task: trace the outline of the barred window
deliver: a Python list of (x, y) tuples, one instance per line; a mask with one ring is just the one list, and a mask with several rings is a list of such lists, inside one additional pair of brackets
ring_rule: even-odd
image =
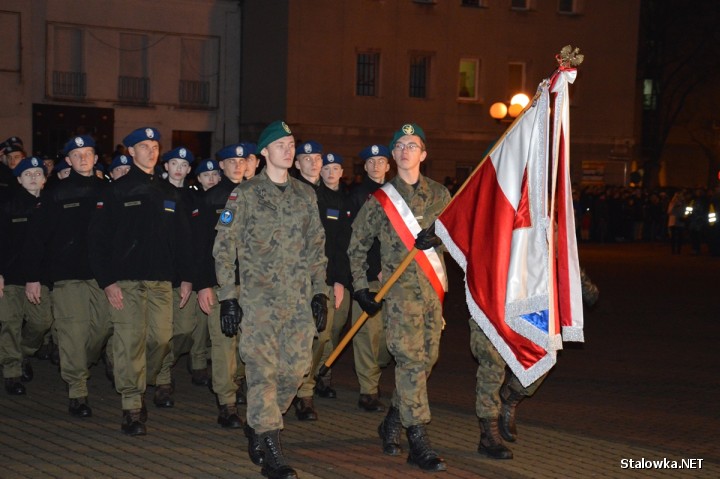
[(379, 66), (380, 54), (371, 52), (357, 53), (356, 74), (356, 96), (378, 96), (378, 86)]
[(428, 93), (428, 87), (430, 64), (430, 57), (427, 55), (416, 55), (411, 58), (410, 65), (409, 88), (409, 96), (415, 98), (426, 98)]

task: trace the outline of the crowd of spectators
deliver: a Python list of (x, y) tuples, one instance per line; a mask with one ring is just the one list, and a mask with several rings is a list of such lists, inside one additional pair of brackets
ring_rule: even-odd
[(576, 215), (577, 238), (582, 242), (596, 242), (605, 243), (638, 241), (655, 242), (668, 242), (670, 238), (669, 226), (676, 227), (683, 242), (690, 242), (691, 254), (701, 254), (704, 250), (702, 245), (707, 245), (707, 250), (713, 255), (720, 255), (720, 227), (716, 223), (714, 213), (720, 210), (720, 187), (714, 189), (706, 188), (685, 189), (665, 188), (649, 191), (638, 188), (615, 186), (583, 186), (574, 188), (573, 197)]

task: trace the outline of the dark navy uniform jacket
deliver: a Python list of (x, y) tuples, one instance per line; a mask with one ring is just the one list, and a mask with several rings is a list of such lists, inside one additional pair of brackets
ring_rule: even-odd
[(22, 188), (13, 189), (14, 193), (5, 203), (0, 204), (0, 273), (3, 277), (6, 285), (24, 286), (27, 281), (26, 268), (26, 263), (23, 259), (23, 251), (27, 237), (31, 217), (37, 213), (40, 199)]

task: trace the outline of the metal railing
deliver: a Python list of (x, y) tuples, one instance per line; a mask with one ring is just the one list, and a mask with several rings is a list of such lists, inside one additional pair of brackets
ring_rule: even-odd
[(86, 74), (83, 72), (72, 72), (52, 71), (52, 94), (57, 97), (80, 98), (84, 98), (86, 95)]

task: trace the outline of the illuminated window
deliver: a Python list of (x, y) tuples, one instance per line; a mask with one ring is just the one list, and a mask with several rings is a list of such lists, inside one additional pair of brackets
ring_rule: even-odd
[(479, 84), (480, 62), (478, 59), (468, 58), (461, 58), (459, 66), (458, 87), (458, 91), (457, 95), (459, 100), (477, 100), (479, 96)]

